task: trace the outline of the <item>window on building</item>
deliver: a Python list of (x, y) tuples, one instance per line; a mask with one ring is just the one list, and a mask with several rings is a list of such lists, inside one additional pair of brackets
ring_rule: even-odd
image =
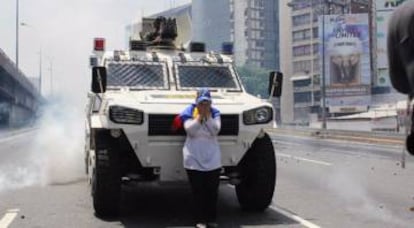
[(262, 40), (258, 40), (254, 41), (256, 42), (256, 47), (264, 47), (264, 41)]
[(311, 67), (310, 68), (311, 61), (309, 60), (304, 60), (300, 61), (297, 61), (293, 62), (293, 73), (298, 73), (309, 72)]
[(299, 46), (293, 47), (293, 56), (297, 57), (298, 56), (302, 56), (311, 54), (310, 53), (310, 45), (303, 45)]
[[(316, 59), (314, 59), (314, 64), (313, 68), (314, 72), (316, 72), (320, 70), (320, 61), (319, 63), (320, 59), (318, 58)], [(316, 51), (315, 53), (317, 53)]]
[(320, 76), (321, 75), (318, 74), (314, 75), (313, 80), (313, 84), (316, 85), (320, 85)]
[(264, 7), (264, 3), (263, 0), (255, 0), (254, 2), (254, 6), (257, 7)]
[(311, 93), (310, 91), (308, 92), (300, 92), (294, 93), (294, 103), (306, 103), (311, 102)]
[(304, 9), (309, 7), (309, 2), (307, 1), (301, 1), (296, 4), (293, 4), (293, 5), (292, 9), (295, 10), (299, 10)]
[(310, 14), (308, 13), (306, 14), (305, 14), (294, 16), (292, 18), (292, 25), (295, 26), (305, 25), (310, 23)]
[(309, 79), (305, 79), (303, 80), (297, 80), (293, 81), (293, 85), (295, 88), (300, 87), (305, 87), (310, 86), (311, 82), (311, 80)]
[(264, 11), (260, 11), (259, 14), (259, 15), (262, 19), (265, 15)]
[(318, 102), (321, 100), (321, 92), (319, 91), (314, 91), (314, 99), (317, 103)]
[(296, 31), (292, 33), (293, 39), (293, 41), (301, 41), (310, 39), (310, 29), (306, 29), (302, 30)]
[(313, 29), (313, 38), (318, 38), (319, 34), (318, 31), (319, 33), (318, 28), (318, 27), (314, 28)]
[(314, 54), (319, 53), (319, 44), (313, 44), (313, 52)]

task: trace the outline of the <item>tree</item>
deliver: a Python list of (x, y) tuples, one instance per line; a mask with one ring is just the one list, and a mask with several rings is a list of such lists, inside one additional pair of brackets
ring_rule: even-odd
[(245, 65), (237, 68), (238, 73), (240, 76), (243, 84), (247, 92), (255, 96), (260, 95), (261, 98), (267, 98), (268, 96), (268, 91), (267, 93), (268, 85), (268, 78), (269, 72), (264, 69), (248, 65)]

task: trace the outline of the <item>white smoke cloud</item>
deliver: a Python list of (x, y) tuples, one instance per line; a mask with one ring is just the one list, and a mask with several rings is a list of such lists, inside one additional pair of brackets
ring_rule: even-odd
[(339, 201), (343, 203), (343, 208), (351, 213), (357, 214), (364, 218), (375, 221), (379, 221), (386, 224), (391, 224), (395, 227), (410, 227), (411, 224), (405, 221), (388, 209), (385, 204), (371, 197), (368, 191), (368, 186), (367, 181), (362, 180), (363, 176), (358, 174), (358, 171), (352, 170), (348, 167), (336, 167), (328, 178), (328, 183), (327, 187), (338, 197)]
[(79, 180), (85, 177), (84, 170), (84, 164), (83, 160), (84, 156), (84, 125), (85, 121), (84, 106), (79, 106), (63, 100), (48, 107), (40, 123), (40, 128), (37, 133), (35, 141), (34, 149), (41, 157), (43, 181), (48, 184), (63, 183)]
[(71, 103), (67, 100), (59, 100), (45, 107), (43, 115), (36, 126), (35, 130), (16, 137), (12, 140), (21, 143), (22, 141), (25, 145), (18, 148), (23, 155), (15, 160), (0, 167), (0, 192), (22, 188), (30, 186), (43, 186), (51, 184), (63, 184), (85, 179), (84, 166), (84, 126), (85, 116), (83, 111), (85, 106)]
[[(92, 47), (93, 37), (105, 37), (108, 50), (125, 48), (127, 38), (125, 32), (125, 26), (140, 19), (143, 15), (147, 16), (167, 9), (174, 5), (176, 6), (191, 2), (191, 0), (163, 0), (155, 1), (133, 0), (39, 0), (35, 1), (25, 0), (20, 0), (20, 22), (24, 22), (26, 26), (20, 26), (19, 59), (19, 66), (27, 76), (39, 76), (39, 56), (40, 48), (42, 55), (42, 81), (43, 93), (48, 98), (53, 84), (53, 95), (60, 98), (59, 102), (55, 100), (46, 109), (33, 143), (31, 150), (27, 152), (27, 161), (23, 164), (8, 164), (0, 167), (0, 192), (34, 185), (59, 184), (72, 182), (85, 177), (84, 170), (84, 113), (86, 96), (90, 85), (91, 74), (88, 65), (88, 60)], [(15, 8), (16, 0), (1, 0), (0, 15), (0, 48), (8, 55), (11, 60), (15, 61)]]

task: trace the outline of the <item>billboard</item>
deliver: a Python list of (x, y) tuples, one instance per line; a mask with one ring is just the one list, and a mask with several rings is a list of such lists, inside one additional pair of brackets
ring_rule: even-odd
[(339, 110), (332, 107), (350, 107), (346, 110), (355, 110), (351, 107), (366, 107), (370, 104), (370, 88), (371, 82), (369, 28), (368, 14), (348, 14), (346, 15), (328, 15), (320, 16), (319, 21), (320, 53), (322, 53), (320, 61), (322, 71), (321, 74), (325, 81), (325, 85), (326, 105), (332, 110)]

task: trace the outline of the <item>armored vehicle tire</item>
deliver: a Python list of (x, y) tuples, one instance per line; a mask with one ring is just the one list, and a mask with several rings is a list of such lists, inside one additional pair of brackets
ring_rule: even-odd
[(96, 215), (102, 217), (113, 216), (117, 215), (119, 211), (119, 207), (121, 188), (121, 179), (119, 159), (115, 144), (109, 134), (104, 131), (97, 131), (95, 137), (95, 153), (96, 155), (95, 166), (92, 171), (92, 191), (93, 203)]
[(240, 163), (239, 167), (241, 178), (241, 183), (236, 186), (236, 191), (237, 197), (242, 209), (250, 211), (263, 211), (269, 206), (272, 201), (276, 180), (276, 163), (274, 150), (272, 142), (269, 136), (266, 133), (263, 138), (257, 138)]

